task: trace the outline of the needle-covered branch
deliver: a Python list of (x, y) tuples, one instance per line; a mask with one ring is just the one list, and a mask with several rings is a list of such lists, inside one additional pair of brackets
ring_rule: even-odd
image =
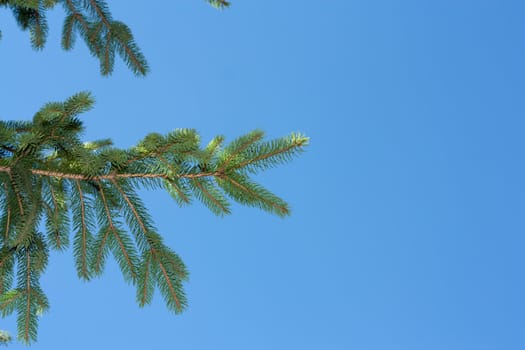
[(64, 250), (72, 243), (78, 277), (88, 280), (102, 273), (109, 255), (116, 260), (126, 281), (136, 287), (137, 302), (141, 306), (151, 303), (155, 288), (159, 290), (168, 308), (177, 313), (183, 311), (187, 303), (182, 284), (189, 277), (186, 268), (179, 256), (165, 245), (137, 191), (142, 188), (166, 190), (180, 205), (189, 204), (195, 197), (217, 215), (230, 214), (231, 200), (282, 216), (289, 215), (289, 208), (286, 202), (252, 179), (251, 175), (289, 161), (301, 153), (309, 139), (299, 134), (265, 142), (263, 132), (256, 130), (225, 145), (224, 137), (218, 136), (204, 146), (195, 130), (179, 129), (164, 135), (153, 133), (148, 135), (135, 146), (127, 149), (115, 148), (109, 139), (90, 142), (81, 141), (83, 125), (78, 116), (92, 107), (93, 100), (89, 93), (78, 93), (64, 102), (47, 104), (28, 122), (0, 121), (0, 310), (3, 315), (18, 312), (18, 337), (27, 342), (36, 339), (37, 314), (47, 309), (47, 300), (39, 285), (39, 278), (47, 264), (49, 249)]
[[(21, 29), (29, 31), (31, 44), (34, 49), (41, 50), (45, 45), (48, 33), (47, 12), (60, 3), (66, 14), (62, 28), (62, 47), (66, 50), (73, 49), (77, 36), (82, 38), (93, 56), (98, 58), (102, 75), (109, 75), (113, 72), (115, 55), (118, 55), (135, 75), (142, 76), (146, 75), (149, 70), (148, 64), (143, 54), (137, 44), (129, 28), (125, 23), (113, 19), (106, 1), (102, 0), (0, 0), (0, 7), (4, 6), (12, 10), (14, 16)], [(217, 8), (225, 8), (230, 5), (228, 1), (220, 0), (206, 0), (213, 6)]]

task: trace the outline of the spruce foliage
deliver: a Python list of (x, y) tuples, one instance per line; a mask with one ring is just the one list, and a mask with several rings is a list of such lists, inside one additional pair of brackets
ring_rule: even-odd
[[(81, 37), (89, 49), (91, 54), (99, 60), (101, 75), (109, 75), (113, 72), (115, 56), (118, 55), (135, 75), (142, 76), (146, 75), (149, 69), (146, 59), (136, 43), (129, 27), (123, 22), (113, 19), (106, 1), (102, 0), (0, 0), (0, 7), (7, 7), (11, 9), (16, 20), (22, 30), (29, 30), (32, 47), (39, 50), (45, 46), (48, 30), (48, 25), (46, 17), (46, 13), (60, 3), (66, 14), (62, 28), (62, 47), (66, 50), (70, 50), (74, 47), (77, 37)], [(206, 0), (213, 6), (217, 8), (225, 8), (230, 5), (228, 1), (222, 0)]]
[[(165, 135), (152, 133), (129, 149), (115, 148), (110, 139), (85, 142), (81, 140), (83, 124), (78, 115), (90, 110), (94, 102), (90, 93), (81, 92), (62, 102), (47, 103), (30, 121), (0, 121), (0, 313), (3, 317), (17, 313), (18, 338), (26, 344), (37, 339), (38, 317), (50, 307), (47, 298), (40, 286), (40, 277), (47, 267), (50, 251), (72, 250), (78, 277), (83, 280), (89, 280), (103, 273), (105, 263), (110, 256), (115, 259), (125, 280), (136, 288), (136, 300), (140, 307), (150, 304), (155, 290), (160, 292), (168, 308), (176, 313), (181, 313), (188, 304), (182, 285), (188, 278), (188, 271), (179, 256), (164, 243), (138, 193), (141, 188), (167, 191), (179, 205), (186, 205), (197, 199), (219, 216), (231, 213), (231, 200), (284, 217), (291, 213), (286, 202), (253, 180), (250, 176), (289, 161), (302, 152), (309, 140), (300, 133), (265, 142), (263, 131), (256, 130), (226, 144), (224, 136), (217, 136), (204, 146), (195, 130), (177, 129)], [(102, 0), (0, 0), (0, 7), (10, 8), (21, 29), (29, 31), (31, 44), (36, 51), (44, 48), (48, 30), (46, 12), (61, 3), (66, 13), (62, 33), (62, 45), (65, 50), (73, 49), (77, 36), (84, 40), (93, 56), (99, 59), (102, 75), (110, 75), (113, 70), (115, 55), (119, 55), (135, 75), (146, 75), (149, 68), (127, 25), (112, 18), (106, 2)], [(228, 8), (229, 2), (222, 0), (205, 0), (216, 8)], [(0, 346), (12, 340), (8, 333), (0, 330)]]
[(56, 102), (45, 105), (30, 122), (0, 121), (0, 290), (0, 312), (5, 316), (17, 312), (18, 337), (25, 341), (36, 340), (38, 314), (48, 309), (48, 301), (39, 284), (39, 278), (46, 268), (50, 250), (64, 250), (72, 246), (78, 276), (86, 281), (101, 274), (107, 259), (112, 256), (118, 264), (125, 280), (136, 288), (136, 299), (140, 306), (150, 304), (155, 288), (160, 291), (168, 308), (179, 314), (187, 305), (182, 283), (189, 277), (186, 268), (179, 256), (165, 245), (137, 192), (140, 188), (164, 189), (181, 205), (189, 204), (195, 197), (217, 215), (230, 214), (230, 199), (245, 205), (256, 207), (281, 216), (290, 214), (287, 203), (251, 179), (251, 175), (288, 161), (301, 152), (309, 140), (298, 133), (272, 141), (264, 141), (262, 131), (254, 131), (225, 145), (223, 136), (216, 137), (203, 148), (198, 133), (189, 129), (179, 129), (164, 135), (150, 133), (134, 147), (127, 149), (114, 148), (109, 139), (83, 143), (80, 137), (84, 127), (78, 116), (92, 107), (93, 99), (89, 93), (79, 93), (60, 103)]

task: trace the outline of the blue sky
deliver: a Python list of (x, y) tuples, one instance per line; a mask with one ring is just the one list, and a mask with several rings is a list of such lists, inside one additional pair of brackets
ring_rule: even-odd
[[(100, 78), (97, 64), (80, 40), (71, 53), (60, 50), (61, 10), (52, 11), (47, 48), (37, 53), (30, 49), (28, 34), (18, 30), (8, 12), (1, 10), (0, 119), (28, 119), (47, 101), (60, 101), (77, 92), (89, 89), (98, 100), (95, 109), (85, 115), (86, 140), (111, 137), (119, 147), (130, 147), (150, 131), (164, 132), (181, 127), (197, 128), (205, 142), (218, 133), (233, 138), (255, 128), (263, 128), (271, 139), (299, 130), (312, 138), (308, 151), (292, 163), (261, 175), (259, 180), (291, 203), (294, 215), (284, 220), (256, 210), (235, 206), (232, 216), (219, 219), (199, 204), (179, 209), (164, 193), (146, 192), (144, 198), (168, 244), (183, 257), (192, 275), (186, 286), (190, 307), (181, 316), (169, 313), (158, 294), (152, 306), (141, 309), (136, 306), (134, 288), (125, 284), (113, 263), (108, 265), (104, 276), (87, 284), (77, 279), (70, 254), (54, 254), (42, 282), (51, 302), (51, 311), (42, 317), (36, 349), (150, 348), (211, 349), (335, 349), (339, 350), (525, 349), (524, 265), (525, 229), (524, 105), (525, 81), (525, 4), (521, 1), (450, 0), (300, 1), (234, 1), (231, 9), (217, 12), (200, 0), (143, 2), (109, 1), (114, 17), (130, 25), (153, 70), (146, 78), (135, 78), (119, 61), (111, 78)], [(2, 319), (0, 328), (16, 333), (15, 318)], [(16, 342), (11, 349), (25, 348)]]

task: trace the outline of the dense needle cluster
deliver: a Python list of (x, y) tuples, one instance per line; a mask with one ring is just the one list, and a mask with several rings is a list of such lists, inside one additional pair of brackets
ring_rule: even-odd
[(196, 197), (217, 215), (229, 214), (231, 199), (245, 205), (257, 207), (280, 216), (286, 216), (290, 210), (284, 201), (251, 179), (251, 175), (288, 161), (300, 152), (309, 140), (300, 134), (265, 142), (261, 131), (254, 131), (225, 145), (223, 137), (217, 136), (202, 148), (198, 134), (194, 130), (180, 129), (165, 135), (151, 133), (131, 149), (114, 148), (109, 140), (82, 142), (80, 138), (83, 127), (77, 116), (91, 108), (93, 101), (89, 93), (79, 93), (63, 103), (48, 103), (29, 121), (0, 121), (0, 310), (3, 316), (18, 312), (18, 337), (26, 341), (37, 338), (37, 316), (48, 308), (48, 301), (39, 284), (39, 277), (46, 268), (50, 249), (63, 250), (72, 245), (78, 276), (86, 280), (101, 274), (108, 255), (112, 255), (119, 265), (125, 279), (136, 287), (136, 298), (140, 307), (150, 303), (155, 287), (161, 292), (168, 308), (180, 313), (187, 304), (182, 285), (189, 275), (181, 259), (164, 244), (137, 192), (139, 188), (164, 189), (181, 205), (189, 203)]

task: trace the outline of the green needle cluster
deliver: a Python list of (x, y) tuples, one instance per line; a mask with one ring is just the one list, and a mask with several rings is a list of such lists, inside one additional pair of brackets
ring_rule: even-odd
[[(78, 116), (92, 108), (94, 101), (89, 93), (83, 91), (62, 102), (48, 103), (29, 121), (0, 121), (0, 314), (4, 317), (17, 312), (18, 338), (26, 344), (37, 339), (38, 317), (49, 308), (48, 300), (40, 285), (40, 277), (47, 267), (50, 250), (66, 250), (72, 247), (78, 278), (89, 280), (103, 273), (105, 262), (111, 256), (117, 261), (125, 280), (136, 288), (136, 298), (140, 307), (151, 303), (154, 291), (159, 290), (168, 308), (178, 314), (188, 305), (182, 285), (188, 278), (188, 271), (179, 256), (165, 245), (138, 193), (141, 188), (166, 190), (179, 205), (186, 205), (197, 199), (218, 215), (230, 214), (232, 200), (247, 206), (256, 207), (282, 217), (291, 213), (287, 203), (252, 179), (253, 175), (291, 160), (303, 150), (309, 139), (300, 134), (292, 134), (287, 137), (266, 141), (262, 131), (256, 130), (226, 144), (223, 136), (217, 136), (204, 147), (196, 130), (178, 129), (165, 135), (154, 133), (148, 135), (134, 147), (127, 149), (115, 148), (110, 139), (87, 142), (80, 140), (84, 125)], [(10, 9), (21, 29), (29, 31), (32, 48), (39, 50), (44, 47), (48, 33), (47, 12), (60, 3), (65, 12), (62, 33), (62, 47), (66, 50), (72, 49), (77, 38), (81, 38), (99, 62), (102, 75), (110, 75), (114, 67), (115, 56), (119, 56), (135, 75), (144, 76), (149, 70), (147, 62), (127, 25), (113, 18), (104, 0), (0, 0), (0, 6)], [(230, 3), (223, 0), (205, 0), (216, 8), (226, 8)], [(12, 340), (8, 333), (0, 330), (0, 346)]]
[(179, 129), (164, 135), (153, 133), (148, 135), (134, 147), (127, 149), (114, 148), (109, 139), (87, 142), (81, 140), (83, 125), (78, 115), (92, 108), (93, 100), (89, 93), (78, 93), (62, 103), (49, 103), (35, 114), (32, 121), (0, 121), (0, 312), (6, 316), (16, 311), (18, 318), (18, 337), (25, 341), (36, 340), (38, 315), (48, 309), (48, 301), (38, 282), (47, 265), (50, 250), (64, 250), (72, 246), (78, 276), (86, 281), (100, 275), (109, 256), (116, 260), (125, 279), (136, 288), (136, 298), (140, 307), (149, 304), (156, 288), (160, 291), (168, 308), (178, 313), (187, 305), (182, 283), (189, 277), (186, 267), (178, 255), (165, 245), (137, 191), (142, 188), (166, 190), (180, 205), (190, 204), (196, 198), (217, 215), (230, 214), (231, 200), (282, 216), (288, 215), (290, 211), (286, 202), (253, 180), (252, 175), (289, 161), (301, 152), (308, 142), (307, 138), (299, 134), (269, 141), (264, 140), (263, 132), (256, 130), (226, 144), (222, 136), (216, 137), (203, 147), (195, 130)]

